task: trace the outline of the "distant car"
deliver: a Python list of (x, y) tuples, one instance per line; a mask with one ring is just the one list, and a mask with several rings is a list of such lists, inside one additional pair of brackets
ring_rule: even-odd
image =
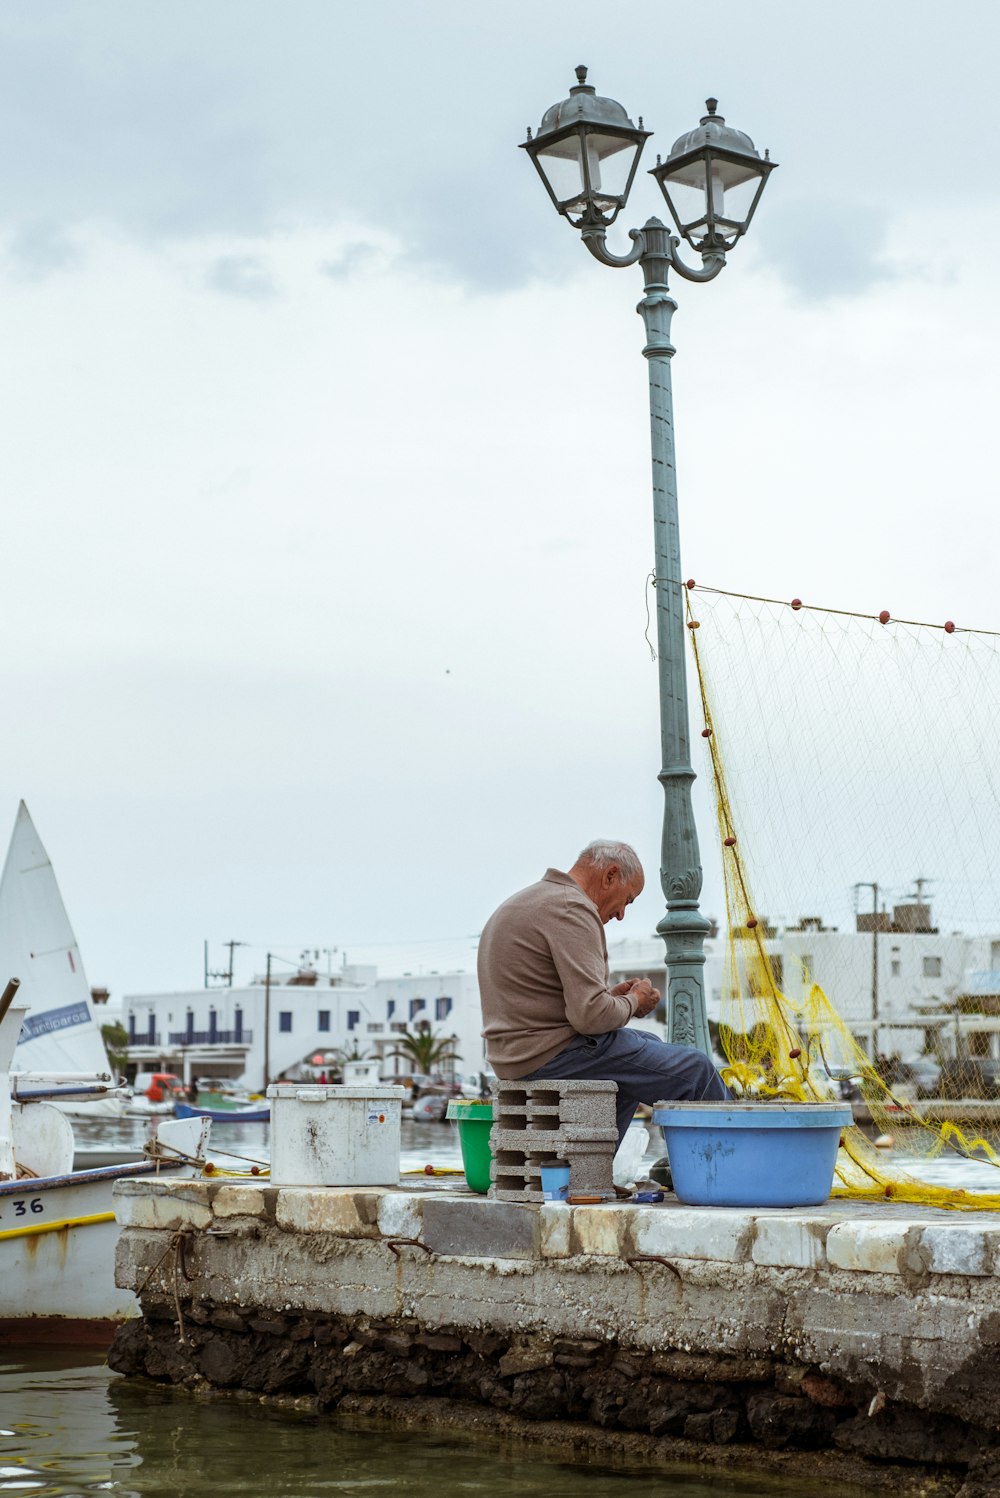
[(941, 1064), (932, 1057), (921, 1057), (905, 1064), (908, 1075), (894, 1090), (904, 1098), (924, 1099), (938, 1096), (941, 1073)]
[(1000, 1086), (1000, 1063), (988, 1057), (962, 1058), (942, 1061), (936, 1083), (918, 1089), (918, 1097), (950, 1100), (965, 1099), (984, 1099), (996, 1097)]

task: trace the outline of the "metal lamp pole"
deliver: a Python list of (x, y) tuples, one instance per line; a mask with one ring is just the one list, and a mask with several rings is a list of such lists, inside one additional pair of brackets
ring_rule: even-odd
[(659, 778), (665, 792), (660, 877), (667, 908), (656, 929), (665, 941), (668, 979), (669, 1038), (711, 1053), (704, 990), (704, 941), (711, 925), (699, 911), (702, 871), (691, 793), (695, 773), (691, 765), (685, 654), (685, 621), (679, 537), (671, 381), (671, 318), (677, 307), (667, 287), (670, 268), (689, 281), (710, 281), (725, 267), (726, 254), (745, 233), (774, 162), (760, 157), (748, 136), (727, 126), (712, 98), (698, 127), (676, 141), (666, 161), (652, 169), (678, 230), (702, 259), (701, 269), (687, 267), (677, 254), (681, 240), (656, 217), (630, 234), (634, 247), (622, 257), (607, 250), (606, 231), (625, 205), (648, 132), (634, 125), (619, 103), (599, 96), (586, 82), (587, 68), (577, 67), (577, 83), (566, 100), (548, 109), (536, 134), (524, 142), (555, 207), (580, 231), (584, 244), (600, 263), (617, 269), (639, 263), (644, 277), (644, 295), (637, 309), (643, 319), (649, 382), (661, 751)]

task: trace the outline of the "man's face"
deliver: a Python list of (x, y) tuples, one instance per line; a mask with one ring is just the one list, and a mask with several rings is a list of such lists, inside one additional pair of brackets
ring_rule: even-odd
[(626, 910), (642, 891), (644, 884), (642, 875), (630, 882), (625, 882), (617, 865), (612, 865), (601, 873), (599, 887), (595, 900), (602, 923), (607, 924), (613, 919), (622, 920)]

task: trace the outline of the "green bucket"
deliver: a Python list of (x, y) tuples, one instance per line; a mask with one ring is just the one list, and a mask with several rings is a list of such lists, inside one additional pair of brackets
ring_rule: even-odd
[(446, 1117), (457, 1124), (464, 1169), (468, 1186), (471, 1190), (480, 1194), (486, 1194), (490, 1188), (492, 1155), (490, 1144), (493, 1112), (492, 1103), (458, 1099), (453, 1099), (448, 1104)]

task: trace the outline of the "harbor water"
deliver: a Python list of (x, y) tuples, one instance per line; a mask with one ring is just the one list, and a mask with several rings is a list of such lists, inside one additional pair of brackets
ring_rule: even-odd
[[(171, 1389), (134, 1383), (108, 1372), (100, 1355), (68, 1349), (0, 1350), (0, 1497), (83, 1498), (105, 1493), (117, 1498), (224, 1498), (251, 1493), (277, 1498), (320, 1498), (324, 1495), (402, 1493), (408, 1498), (439, 1498), (442, 1490), (472, 1498), (706, 1498), (815, 1498), (815, 1483), (686, 1466), (630, 1469), (600, 1461), (577, 1464), (523, 1443), (347, 1427), (327, 1420), (230, 1399), (205, 1401)], [(837, 1498), (875, 1498), (873, 1489), (840, 1486)]]

